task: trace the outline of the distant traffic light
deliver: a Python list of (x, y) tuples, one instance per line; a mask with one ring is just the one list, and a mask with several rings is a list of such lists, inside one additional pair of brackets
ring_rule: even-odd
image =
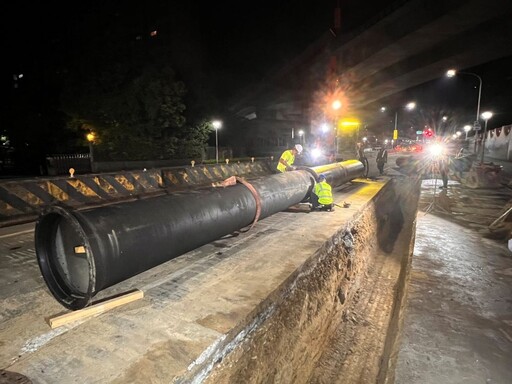
[(423, 133), (424, 137), (431, 138), (434, 134), (433, 130), (430, 128), (428, 128), (423, 131)]

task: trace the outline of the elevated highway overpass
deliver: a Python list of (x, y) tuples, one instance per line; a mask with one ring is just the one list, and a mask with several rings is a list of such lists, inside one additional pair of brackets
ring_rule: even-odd
[(290, 142), (290, 130), (295, 127), (313, 127), (332, 112), (326, 109), (328, 96), (336, 93), (345, 99), (343, 114), (363, 116), (367, 122), (370, 118), (367, 111), (374, 110), (378, 101), (442, 76), (448, 68), (468, 68), (512, 55), (512, 32), (509, 26), (509, 21), (512, 14), (512, 2), (505, 0), (448, 0), (410, 0), (397, 2), (385, 13), (380, 15), (349, 35), (334, 36), (328, 32), (285, 67), (269, 75), (258, 88), (237, 96), (237, 101), (231, 105), (231, 109), (240, 119), (240, 124), (251, 129), (251, 134), (259, 136), (262, 144), (282, 146)]

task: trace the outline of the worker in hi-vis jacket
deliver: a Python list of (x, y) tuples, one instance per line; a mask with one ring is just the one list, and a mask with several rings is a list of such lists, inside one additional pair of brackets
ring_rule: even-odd
[(332, 190), (331, 186), (327, 183), (325, 174), (319, 174), (318, 181), (315, 185), (314, 191), (311, 195), (312, 210), (333, 211), (333, 201)]
[(290, 171), (294, 170), (293, 164), (295, 160), (295, 156), (300, 154), (303, 150), (302, 145), (296, 144), (294, 147), (283, 152), (281, 156), (277, 165), (277, 171), (282, 172)]

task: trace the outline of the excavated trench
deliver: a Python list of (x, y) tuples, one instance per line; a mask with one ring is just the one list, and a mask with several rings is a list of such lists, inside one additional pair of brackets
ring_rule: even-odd
[(232, 335), (233, 342), (226, 354), (209, 363), (213, 365), (208, 376), (199, 378), (196, 372), (190, 371), (190, 382), (223, 383), (343, 383), (392, 382), (396, 340), (401, 322), (401, 310), (406, 292), (406, 284), (413, 248), (420, 184), (416, 179), (396, 179), (390, 181), (368, 205), (344, 227), (339, 229), (318, 251), (277, 290), (253, 312), (252, 318), (247, 319), (247, 328)]

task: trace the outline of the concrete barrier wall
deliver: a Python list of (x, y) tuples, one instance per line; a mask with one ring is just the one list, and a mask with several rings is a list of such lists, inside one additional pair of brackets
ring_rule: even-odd
[(80, 175), (73, 177), (58, 177), (0, 181), (0, 227), (28, 221), (34, 220), (45, 206), (53, 204), (61, 204), (75, 208), (85, 207), (91, 205), (109, 203), (187, 188), (208, 185), (234, 175), (248, 178), (262, 176), (271, 173), (273, 168), (269, 161), (249, 163), (219, 164), (196, 167), (183, 167), (117, 172), (113, 173)]
[(261, 176), (271, 174), (272, 170), (270, 162), (255, 162), (253, 163), (244, 163), (224, 164), (208, 165), (192, 167), (162, 169), (162, 175), (163, 181), (166, 187), (187, 187), (197, 185), (208, 185), (214, 182), (221, 181), (231, 176), (242, 176), (248, 178)]

